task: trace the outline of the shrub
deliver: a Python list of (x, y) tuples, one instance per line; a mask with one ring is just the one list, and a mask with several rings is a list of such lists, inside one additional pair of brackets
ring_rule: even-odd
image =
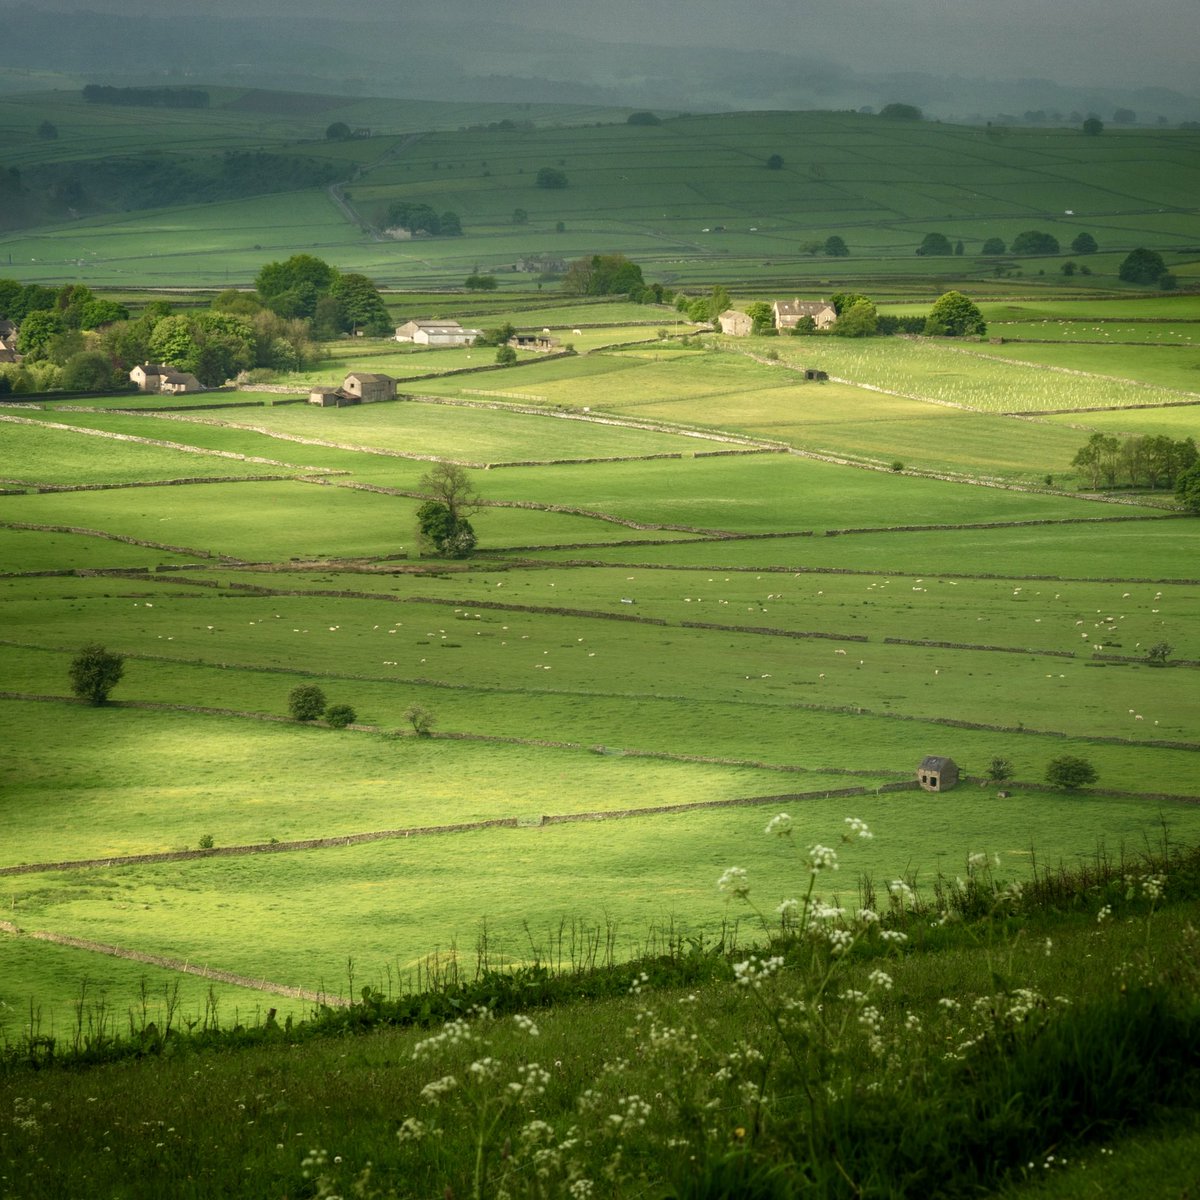
[(1064, 755), (1054, 759), (1047, 765), (1045, 777), (1051, 786), (1072, 790), (1095, 783), (1098, 777), (1095, 767), (1087, 760), (1077, 756)]
[(82, 646), (70, 664), (69, 675), (73, 694), (95, 706), (104, 705), (112, 689), (122, 679), (124, 662), (123, 656), (111, 652), (95, 642)]
[(430, 735), (436, 720), (434, 713), (418, 704), (414, 704), (409, 706), (404, 715), (416, 735), (426, 737)]
[(326, 697), (321, 688), (312, 684), (302, 684), (292, 689), (288, 697), (288, 711), (294, 719), (303, 721), (316, 720), (326, 711)]
[(199, 838), (198, 845), (200, 849), (212, 849), (214, 846), (214, 838), (212, 834), (204, 834)]
[(329, 707), (325, 712), (325, 722), (334, 729), (342, 729), (356, 721), (356, 711), (348, 704), (337, 704)]

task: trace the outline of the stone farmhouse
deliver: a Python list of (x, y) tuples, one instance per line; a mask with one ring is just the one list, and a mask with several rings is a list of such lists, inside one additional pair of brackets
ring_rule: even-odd
[(384, 374), (356, 372), (347, 375), (341, 387), (315, 387), (310, 390), (309, 403), (323, 407), (340, 407), (396, 399), (396, 379)]
[(173, 367), (156, 364), (145, 363), (137, 365), (130, 371), (129, 378), (141, 392), (173, 395), (186, 394), (204, 391), (204, 387), (193, 374), (181, 371)]
[(833, 305), (826, 301), (802, 301), (796, 299), (792, 301), (775, 301), (772, 306), (776, 330), (781, 332), (795, 328), (800, 319), (807, 316), (812, 318), (817, 329), (822, 330), (830, 328), (836, 321), (837, 313)]
[(482, 336), (482, 330), (462, 327), (456, 320), (411, 320), (396, 328), (395, 338), (398, 342), (432, 346), (468, 346), (473, 344), (478, 337)]
[(745, 313), (730, 309), (721, 313), (718, 318), (720, 329), (723, 334), (735, 336), (748, 336), (752, 331), (753, 323), (751, 318)]
[(959, 773), (957, 765), (948, 757), (930, 755), (922, 759), (917, 772), (919, 785), (926, 791), (935, 792), (950, 790), (958, 781)]

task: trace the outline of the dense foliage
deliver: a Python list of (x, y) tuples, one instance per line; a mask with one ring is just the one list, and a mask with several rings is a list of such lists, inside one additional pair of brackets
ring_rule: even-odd
[(99, 643), (90, 643), (83, 646), (71, 661), (69, 672), (70, 683), (73, 694), (95, 706), (105, 705), (111, 692), (124, 675), (124, 657), (109, 651)]

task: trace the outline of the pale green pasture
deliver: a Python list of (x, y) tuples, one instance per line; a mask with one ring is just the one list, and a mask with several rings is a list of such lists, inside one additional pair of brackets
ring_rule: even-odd
[[(267, 437), (314, 439), (338, 443), (328, 464), (340, 469), (357, 465), (362, 457), (376, 450), (479, 462), (631, 456), (665, 453), (693, 453), (700, 445), (696, 439), (670, 433), (618, 427), (553, 415), (528, 414), (485, 407), (490, 397), (463, 397), (473, 403), (463, 406), (402, 402), (325, 409), (307, 405), (282, 405), (221, 415), (201, 414), (169, 422), (153, 418), (66, 416), (70, 421), (113, 430), (135, 429), (139, 435), (232, 448)], [(274, 456), (326, 463), (329, 447), (277, 440), (270, 450)], [(398, 462), (394, 468), (408, 476), (412, 472)], [(223, 422), (219, 428), (204, 423), (213, 418)], [(347, 452), (363, 451), (356, 457), (348, 457)]]
[[(138, 489), (106, 493), (102, 507), (88, 494), (70, 493), (6, 497), (1, 511), (6, 520), (42, 524), (66, 524), (215, 552), (248, 560), (401, 555), (414, 552), (417, 500), (309, 484), (266, 482), (180, 486), (167, 489)], [(481, 547), (602, 541), (631, 536), (630, 532), (593, 519), (517, 509), (491, 509), (476, 522)]]
[(1010, 322), (1024, 323), (1036, 321), (1093, 323), (1097, 321), (1121, 323), (1132, 322), (1168, 321), (1193, 322), (1197, 319), (1194, 296), (1176, 294), (1095, 297), (1086, 299), (1022, 298), (1009, 301), (979, 300), (979, 306), (988, 322)]
[[(531, 612), (509, 612), (412, 603), (297, 596), (224, 596), (174, 583), (148, 590), (145, 581), (67, 581), (61, 602), (35, 597), (23, 580), (3, 586), (5, 624), (11, 640), (58, 649), (60, 657), (10, 648), (5, 653), (12, 688), (61, 694), (79, 611), (88, 613), (89, 633), (123, 654), (165, 656), (168, 664), (141, 669), (120, 692), (126, 699), (195, 703), (279, 714), (296, 669), (330, 680), (328, 692), (353, 704), (363, 723), (400, 728), (414, 687), (430, 684), (496, 692), (639, 697), (671, 696), (710, 701), (859, 708), (933, 719), (948, 717), (994, 725), (1138, 739), (1200, 741), (1200, 703), (1191, 668), (1156, 669), (1140, 665), (1093, 666), (1092, 651), (1139, 657), (1153, 641), (1169, 640), (1178, 658), (1200, 657), (1196, 588), (1150, 589), (1084, 597), (1081, 589), (995, 588), (978, 604), (959, 603), (955, 586), (924, 579), (873, 588), (863, 580), (859, 596), (823, 596), (822, 580), (810, 576), (749, 603), (720, 603), (727, 586), (697, 587), (677, 601), (659, 600), (664, 625), (621, 622), (549, 612), (561, 591), (545, 580), (546, 599)], [(845, 643), (683, 627), (682, 621), (838, 632), (867, 640)], [(1011, 647), (1027, 653), (884, 644), (885, 636)], [(424, 588), (456, 599), (456, 578)], [(1046, 658), (1038, 649), (1066, 650), (1078, 657)], [(524, 736), (554, 736), (532, 727)], [(194, 678), (189, 662), (206, 669)]]
[(1073, 435), (1081, 446), (1090, 432), (1096, 430), (1108, 433), (1135, 434), (1170, 437), (1179, 441), (1189, 437), (1200, 441), (1200, 400), (1195, 405), (1150, 409), (1064, 415), (1047, 418), (1052, 423), (1070, 426)]
[[(855, 469), (781, 453), (652, 463), (616, 463), (590, 468), (559, 467), (515, 468), (489, 476), (483, 481), (488, 499), (523, 499), (568, 504), (637, 520), (741, 532), (796, 531), (875, 526), (1080, 517), (1106, 515), (1095, 502), (900, 476), (892, 472)], [(482, 514), (477, 524), (482, 537), (485, 526)]]
[(17, 740), (9, 761), (22, 780), (28, 806), (5, 804), (0, 812), (3, 865), (195, 849), (202, 835), (211, 834), (218, 846), (306, 839), (486, 820), (633, 808), (882, 782), (897, 775), (886, 772), (860, 780), (818, 774), (795, 776), (743, 767), (600, 755), (581, 748), (570, 750), (430, 739), (400, 738), (187, 714), (5, 702), (5, 723)]
[[(571, 918), (615, 927), (618, 951), (625, 956), (644, 946), (654, 928), (713, 935), (724, 919), (742, 921), (750, 937), (760, 929), (752, 915), (717, 892), (716, 879), (731, 864), (748, 869), (752, 897), (769, 915), (779, 901), (807, 888), (807, 875), (788, 845), (762, 833), (767, 819), (782, 807), (791, 809), (798, 845), (837, 843), (849, 814), (867, 821), (877, 836), (841, 850), (842, 870), (817, 881), (822, 897), (854, 902), (862, 873), (881, 881), (912, 873), (927, 884), (940, 869), (955, 874), (970, 852), (999, 852), (1005, 877), (1028, 873), (1031, 847), (1042, 865), (1089, 856), (1100, 844), (1135, 855), (1159, 836), (1161, 814), (1178, 840), (1193, 838), (1200, 825), (1200, 808), (1022, 793), (1003, 803), (990, 792), (963, 792), (940, 796), (904, 794), (628, 819), (602, 827), (572, 825), (483, 831), (319, 851), (27, 877), (19, 881), (15, 914), (20, 923), (169, 954), (285, 983), (337, 990), (345, 985), (348, 957), (359, 980), (382, 981), (388, 969), (406, 971), (431, 952), (458, 949), (470, 961), (481, 923), (487, 922), (489, 947), (498, 956), (527, 961)], [(119, 905), (112, 902), (112, 882), (128, 886)]]
[[(257, 408), (218, 412), (142, 414), (79, 412), (60, 412), (53, 417), (61, 423), (177, 442), (196, 447), (274, 460), (298, 472), (330, 470), (345, 472), (386, 486), (415, 487), (418, 478), (429, 466), (398, 457), (293, 440), (266, 429), (262, 419), (269, 410)], [(328, 416), (352, 410), (323, 410)]]
[[(0, 572), (82, 569), (133, 568), (152, 568), (160, 564), (195, 563), (194, 559), (166, 551), (135, 546), (105, 538), (95, 538), (81, 535), (0, 528)], [(10, 519), (0, 503), (0, 520)]]
[[(278, 474), (283, 464), (262, 464), (180, 448), (149, 446), (116, 438), (93, 435), (84, 430), (53, 428), (47, 424), (19, 424), (0, 420), (0, 472), (9, 480), (32, 484), (113, 484), (201, 477), (219, 478)], [(171, 437), (172, 430), (164, 427), (159, 435), (161, 440), (182, 441)]]
[(1080, 320), (1045, 318), (1039, 321), (1020, 322), (989, 322), (989, 335), (1008, 339), (1061, 342), (1116, 343), (1152, 343), (1165, 346), (1191, 347), (1200, 342), (1200, 322), (1192, 321), (1173, 324), (1145, 321), (1130, 323), (1107, 321), (1096, 323)]
[[(191, 1021), (201, 1025), (215, 1002), (217, 1019), (224, 1028), (239, 1023), (256, 1026), (265, 1020), (268, 1009), (274, 1008), (281, 1023), (290, 1015), (298, 1020), (311, 1014), (313, 1003), (209, 980), (197, 976), (98, 953), (0, 933), (0, 1042), (18, 1043), (28, 1031), (32, 1011), (35, 1035), (56, 1037), (60, 1050), (71, 1043), (77, 1023), (76, 1004), (83, 999), (83, 1034), (100, 1032), (94, 1027), (103, 1012), (109, 1033), (128, 1034), (132, 1017), (134, 1029), (142, 1028), (142, 988), (146, 996), (145, 1023), (154, 1022), (161, 1031), (165, 1026), (169, 1004), (175, 1007), (172, 1029), (182, 1030)], [(128, 903), (125, 886), (112, 880), (105, 894), (113, 907)]]
[(612, 563), (709, 568), (887, 572), (899, 575), (912, 571), (914, 563), (940, 567), (944, 575), (994, 574), (1015, 579), (1064, 578), (1168, 581), (1197, 579), (1196, 561), (1200, 561), (1200, 521), (1164, 519), (1124, 523), (1068, 524), (1009, 528), (858, 533), (844, 536), (700, 542), (663, 548), (650, 546), (544, 553), (541, 559), (581, 558)]
[[(986, 354), (989, 360), (1021, 360), (1035, 365), (1030, 368), (1052, 383), (1049, 400), (1037, 408), (1075, 408), (1088, 404), (1122, 406), (1129, 404), (1168, 403), (1200, 398), (1200, 348), (1172, 349), (1123, 344), (1105, 345), (1037, 345), (1022, 343), (987, 347)], [(1101, 376), (1118, 377), (1116, 382), (1099, 379), (1074, 379), (1069, 375), (1049, 375), (1042, 366), (1060, 367)], [(1056, 397), (1064, 403), (1055, 403), (1055, 387), (1064, 389)], [(1024, 369), (1014, 362), (1014, 369)]]

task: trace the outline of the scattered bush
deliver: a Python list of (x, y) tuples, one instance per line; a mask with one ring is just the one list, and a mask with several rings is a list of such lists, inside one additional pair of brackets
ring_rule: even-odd
[(212, 849), (214, 846), (214, 838), (212, 834), (204, 834), (199, 838), (198, 845), (200, 849)]
[(1098, 777), (1097, 771), (1091, 762), (1078, 756), (1064, 755), (1053, 759), (1046, 767), (1045, 778), (1051, 786), (1072, 790), (1095, 783)]
[(342, 729), (356, 721), (356, 712), (349, 704), (337, 704), (325, 709), (325, 722), (334, 729)]

